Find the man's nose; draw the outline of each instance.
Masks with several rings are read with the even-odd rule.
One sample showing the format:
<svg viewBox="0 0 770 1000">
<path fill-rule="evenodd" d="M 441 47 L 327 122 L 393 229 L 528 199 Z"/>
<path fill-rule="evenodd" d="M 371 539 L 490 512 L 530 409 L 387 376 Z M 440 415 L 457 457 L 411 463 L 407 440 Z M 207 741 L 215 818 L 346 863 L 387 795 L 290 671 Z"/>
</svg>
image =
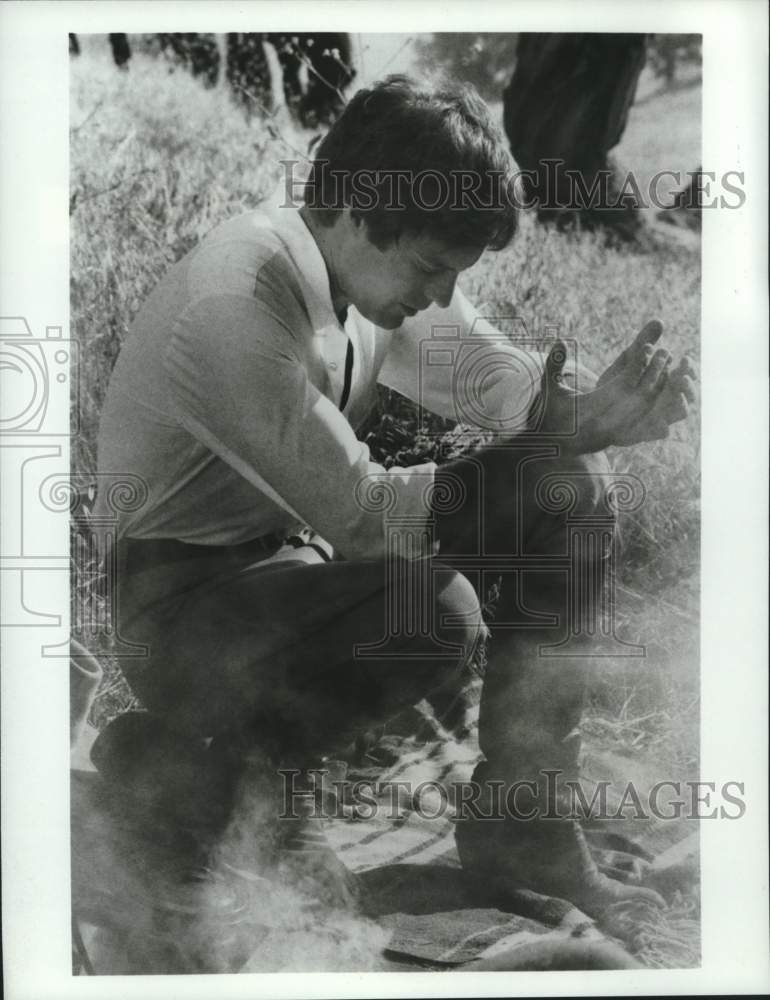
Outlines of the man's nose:
<svg viewBox="0 0 770 1000">
<path fill-rule="evenodd" d="M 427 291 L 432 301 L 442 308 L 448 307 L 451 302 L 454 291 L 457 278 L 457 274 L 453 272 L 447 274 L 434 277 L 428 285 Z"/>
</svg>

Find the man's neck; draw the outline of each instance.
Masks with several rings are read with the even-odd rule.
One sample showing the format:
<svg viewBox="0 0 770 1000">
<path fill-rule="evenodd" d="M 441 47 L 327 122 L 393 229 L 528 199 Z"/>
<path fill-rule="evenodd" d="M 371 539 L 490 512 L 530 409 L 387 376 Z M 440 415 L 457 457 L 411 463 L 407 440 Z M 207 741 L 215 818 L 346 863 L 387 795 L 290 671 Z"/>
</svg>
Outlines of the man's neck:
<svg viewBox="0 0 770 1000">
<path fill-rule="evenodd" d="M 337 257 L 334 231 L 335 227 L 324 227 L 315 220 L 311 211 L 304 204 L 300 209 L 300 215 L 316 243 L 324 261 L 328 275 L 332 304 L 335 314 L 339 316 L 345 313 L 349 304 L 349 299 L 342 290 L 337 279 L 337 269 L 335 265 Z"/>
</svg>

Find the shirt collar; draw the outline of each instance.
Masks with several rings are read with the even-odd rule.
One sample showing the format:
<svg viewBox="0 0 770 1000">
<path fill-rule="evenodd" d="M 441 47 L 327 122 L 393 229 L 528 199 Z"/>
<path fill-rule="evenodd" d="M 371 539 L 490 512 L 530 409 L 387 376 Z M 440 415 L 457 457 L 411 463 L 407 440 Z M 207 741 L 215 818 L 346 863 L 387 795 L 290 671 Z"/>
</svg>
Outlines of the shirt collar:
<svg viewBox="0 0 770 1000">
<path fill-rule="evenodd" d="M 283 205 L 279 198 L 273 198 L 264 209 L 273 227 L 286 246 L 297 270 L 313 329 L 317 335 L 325 333 L 330 326 L 337 331 L 340 325 L 332 303 L 329 276 L 325 262 L 316 242 L 297 208 Z"/>
</svg>

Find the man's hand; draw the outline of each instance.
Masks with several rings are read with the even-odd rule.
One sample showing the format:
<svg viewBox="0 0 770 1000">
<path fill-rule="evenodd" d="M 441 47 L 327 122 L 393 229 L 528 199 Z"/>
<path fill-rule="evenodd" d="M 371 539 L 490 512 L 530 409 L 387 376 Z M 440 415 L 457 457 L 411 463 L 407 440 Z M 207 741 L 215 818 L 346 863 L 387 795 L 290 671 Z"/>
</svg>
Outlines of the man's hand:
<svg viewBox="0 0 770 1000">
<path fill-rule="evenodd" d="M 618 445 L 628 445 L 644 441 L 659 440 L 668 437 L 670 425 L 687 417 L 690 405 L 695 401 L 695 388 L 696 374 L 690 359 L 685 355 L 674 370 L 670 369 L 670 355 L 665 351 L 668 361 L 654 404 L 638 422 L 627 425 L 614 443 Z M 638 384 L 656 353 L 653 347 L 662 335 L 662 324 L 654 319 L 646 324 L 629 347 L 621 353 L 618 357 L 598 379 L 597 388 L 608 385 L 617 379 L 632 388 Z"/>
<path fill-rule="evenodd" d="M 633 341 L 611 364 L 598 378 L 597 387 L 608 384 L 618 379 L 624 379 L 631 387 L 638 382 L 652 358 L 654 352 L 653 347 L 661 337 L 663 328 L 661 323 L 657 320 L 652 320 L 645 325 Z"/>
<path fill-rule="evenodd" d="M 537 426 L 545 433 L 563 435 L 563 446 L 576 454 L 600 451 L 611 445 L 624 445 L 665 438 L 671 424 L 685 417 L 695 397 L 694 386 L 695 373 L 689 360 L 684 357 L 674 371 L 670 373 L 671 357 L 668 351 L 653 348 L 663 331 L 658 320 L 646 325 L 632 343 L 599 378 L 596 389 L 581 395 L 565 384 L 563 374 L 566 350 L 562 341 L 554 345 L 547 359 L 542 384 Z"/>
</svg>

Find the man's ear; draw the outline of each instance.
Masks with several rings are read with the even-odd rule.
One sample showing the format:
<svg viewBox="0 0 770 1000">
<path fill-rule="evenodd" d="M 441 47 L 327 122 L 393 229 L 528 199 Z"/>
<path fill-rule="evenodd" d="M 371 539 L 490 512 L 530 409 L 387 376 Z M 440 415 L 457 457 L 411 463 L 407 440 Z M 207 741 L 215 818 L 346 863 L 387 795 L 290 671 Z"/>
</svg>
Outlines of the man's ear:
<svg viewBox="0 0 770 1000">
<path fill-rule="evenodd" d="M 398 236 L 377 239 L 372 236 L 367 218 L 365 213 L 357 209 L 345 206 L 342 210 L 345 220 L 350 220 L 350 224 L 352 228 L 356 233 L 364 236 L 367 241 L 383 254 L 390 248 L 398 245 Z"/>
</svg>

